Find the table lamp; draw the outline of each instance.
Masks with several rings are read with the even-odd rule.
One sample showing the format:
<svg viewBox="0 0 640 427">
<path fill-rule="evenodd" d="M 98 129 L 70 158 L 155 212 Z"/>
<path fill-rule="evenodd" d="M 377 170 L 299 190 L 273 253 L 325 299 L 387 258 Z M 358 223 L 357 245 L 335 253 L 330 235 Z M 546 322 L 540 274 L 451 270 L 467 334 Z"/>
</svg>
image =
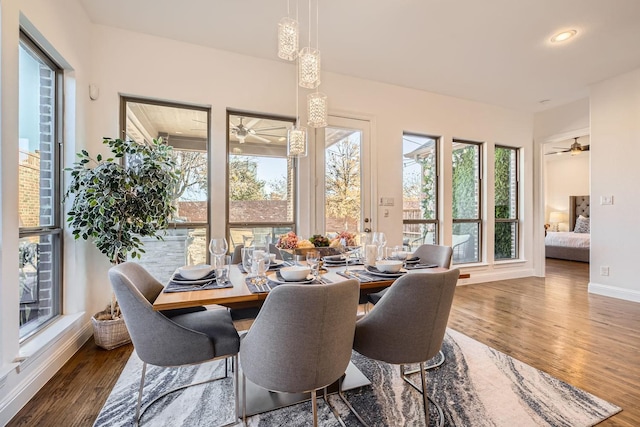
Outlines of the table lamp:
<svg viewBox="0 0 640 427">
<path fill-rule="evenodd" d="M 555 211 L 550 213 L 549 218 L 549 222 L 551 225 L 552 231 L 559 231 L 559 223 L 567 221 L 566 220 L 566 214 L 563 212 Z"/>
</svg>

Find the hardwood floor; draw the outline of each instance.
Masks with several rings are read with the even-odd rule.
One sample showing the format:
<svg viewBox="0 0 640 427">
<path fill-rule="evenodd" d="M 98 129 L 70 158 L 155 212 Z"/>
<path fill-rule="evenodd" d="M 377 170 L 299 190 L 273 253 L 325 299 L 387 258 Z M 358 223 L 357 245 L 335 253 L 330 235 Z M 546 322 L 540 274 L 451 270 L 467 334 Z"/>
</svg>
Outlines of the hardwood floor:
<svg viewBox="0 0 640 427">
<path fill-rule="evenodd" d="M 458 287 L 449 321 L 450 327 L 478 340 L 554 376 L 622 407 L 622 412 L 603 422 L 601 426 L 640 427 L 640 312 L 640 304 L 588 294 L 588 264 L 547 259 L 547 278 L 525 278 Z M 91 426 L 133 349 L 131 345 L 108 351 L 101 350 L 90 340 L 22 410 L 8 425 L 13 426 Z"/>
</svg>

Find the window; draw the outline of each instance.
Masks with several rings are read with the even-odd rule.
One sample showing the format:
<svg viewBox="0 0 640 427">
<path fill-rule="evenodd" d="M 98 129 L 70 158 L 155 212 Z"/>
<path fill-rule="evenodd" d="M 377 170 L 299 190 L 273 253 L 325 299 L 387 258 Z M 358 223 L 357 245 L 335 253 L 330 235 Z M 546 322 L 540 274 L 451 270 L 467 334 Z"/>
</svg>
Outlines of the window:
<svg viewBox="0 0 640 427">
<path fill-rule="evenodd" d="M 20 238 L 18 260 L 20 296 L 19 336 L 22 341 L 61 313 L 61 238 L 60 149 L 62 130 L 60 124 L 62 120 L 62 70 L 34 42 L 21 32 L 19 48 L 19 159 L 19 234 Z"/>
<path fill-rule="evenodd" d="M 495 241 L 494 256 L 495 260 L 514 259 L 518 257 L 518 226 L 519 222 L 518 215 L 518 149 L 509 147 L 500 146 L 496 146 L 495 151 Z"/>
<path fill-rule="evenodd" d="M 121 97 L 121 120 L 126 137 L 139 142 L 162 138 L 164 142 L 172 146 L 176 164 L 176 172 L 179 176 L 179 184 L 175 196 L 176 214 L 169 229 L 163 233 L 163 242 L 151 237 L 143 240 L 145 253 L 140 261 L 150 273 L 160 281 L 165 281 L 179 266 L 204 263 L 208 263 L 209 196 L 208 157 L 210 112 L 209 108 L 169 102 L 153 101 L 139 98 Z"/>
<path fill-rule="evenodd" d="M 454 140 L 452 155 L 452 192 L 453 204 L 452 208 L 453 226 L 452 244 L 454 264 L 474 262 L 480 262 L 481 229 L 481 144 L 473 142 Z"/>
<path fill-rule="evenodd" d="M 227 115 L 228 133 L 228 163 L 227 180 L 228 202 L 228 240 L 231 251 L 238 244 L 249 245 L 255 243 L 264 243 L 267 237 L 274 242 L 282 234 L 295 230 L 296 182 L 296 160 L 287 157 L 287 129 L 293 125 L 294 119 L 250 114 L 229 111 Z"/>
<path fill-rule="evenodd" d="M 438 171 L 437 167 L 438 161 L 438 144 L 439 138 L 414 134 L 403 133 L 403 142 L 403 244 L 408 250 L 413 251 L 422 244 L 438 244 Z"/>
</svg>

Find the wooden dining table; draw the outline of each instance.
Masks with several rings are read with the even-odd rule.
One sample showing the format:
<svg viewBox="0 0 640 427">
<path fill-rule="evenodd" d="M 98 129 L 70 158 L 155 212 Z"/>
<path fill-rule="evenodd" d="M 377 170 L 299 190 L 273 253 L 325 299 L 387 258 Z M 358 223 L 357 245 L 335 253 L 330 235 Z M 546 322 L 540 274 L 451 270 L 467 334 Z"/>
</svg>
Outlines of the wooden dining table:
<svg viewBox="0 0 640 427">
<path fill-rule="evenodd" d="M 230 282 L 233 286 L 228 288 L 167 293 L 163 292 L 158 296 L 153 305 L 154 310 L 164 310 L 205 305 L 220 305 L 232 308 L 239 308 L 260 307 L 269 293 L 251 293 L 245 282 L 246 275 L 239 269 L 238 265 L 231 265 L 229 273 Z M 363 296 L 369 293 L 378 291 L 391 285 L 395 279 L 382 279 L 379 281 L 361 282 L 360 287 Z M 326 272 L 320 276 L 328 282 L 347 280 L 344 276 L 337 274 L 345 271 L 344 265 L 338 267 L 325 267 Z M 447 268 L 435 268 L 409 270 L 409 275 L 418 272 L 443 272 Z M 361 266 L 349 266 L 349 270 L 354 271 L 364 268 Z M 463 277 L 469 277 L 468 273 Z"/>
</svg>

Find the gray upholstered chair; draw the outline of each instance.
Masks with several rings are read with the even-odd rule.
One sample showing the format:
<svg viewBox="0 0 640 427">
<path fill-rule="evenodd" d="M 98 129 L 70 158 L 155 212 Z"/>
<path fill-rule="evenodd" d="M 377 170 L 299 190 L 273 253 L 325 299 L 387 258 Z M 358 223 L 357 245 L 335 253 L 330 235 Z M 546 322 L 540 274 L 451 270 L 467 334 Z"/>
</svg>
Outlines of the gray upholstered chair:
<svg viewBox="0 0 640 427">
<path fill-rule="evenodd" d="M 415 252 L 410 257 L 419 257 L 422 264 L 436 264 L 438 267 L 449 268 L 451 264 L 453 250 L 452 252 L 452 247 L 439 245 L 423 244 L 417 248 Z M 387 291 L 387 288 L 379 292 L 368 295 L 368 302 L 374 305 L 378 302 Z"/>
<path fill-rule="evenodd" d="M 231 262 L 233 264 L 242 264 L 242 250 L 244 246 L 243 244 L 239 244 L 235 246 Z M 276 254 L 276 259 L 281 260 L 283 259 L 282 255 L 280 251 L 274 244 L 270 244 L 269 247 L 270 253 Z"/>
<path fill-rule="evenodd" d="M 239 355 L 244 392 L 247 378 L 258 386 L 271 391 L 295 393 L 311 392 L 313 416 L 313 425 L 317 426 L 317 413 L 316 390 L 323 389 L 327 386 L 342 378 L 349 363 L 351 356 L 359 293 L 359 283 L 355 280 L 347 280 L 327 285 L 281 285 L 274 288 L 269 294 L 260 312 L 248 332 L 242 339 Z M 246 419 L 246 406 L 243 404 L 243 419 Z M 339 418 L 336 411 L 327 401 L 334 414 Z"/>
<path fill-rule="evenodd" d="M 135 424 L 137 425 L 145 410 L 156 401 L 167 394 L 187 387 L 221 379 L 217 378 L 199 383 L 182 386 L 165 393 L 152 401 L 141 411 L 141 404 L 147 364 L 166 367 L 194 364 L 225 358 L 225 378 L 227 374 L 226 358 L 231 357 L 236 361 L 240 342 L 239 336 L 227 311 L 223 310 L 209 310 L 198 308 L 194 310 L 184 310 L 167 312 L 171 317 L 152 309 L 152 304 L 164 287 L 140 265 L 132 262 L 126 262 L 115 266 L 109 270 L 109 278 L 120 306 L 137 355 L 143 362 L 143 366 L 135 416 Z M 236 405 L 236 412 L 233 424 L 237 421 L 239 414 L 239 407 L 237 399 L 238 376 L 236 368 L 234 378 L 234 393 Z"/>
<path fill-rule="evenodd" d="M 393 364 L 400 364 L 401 373 L 404 380 L 423 394 L 425 425 L 429 425 L 428 396 L 426 392 L 426 385 L 424 363 L 437 355 L 440 351 L 444 337 L 459 273 L 458 268 L 444 272 L 436 273 L 416 273 L 408 274 L 396 280 L 375 308 L 357 322 L 353 348 L 361 354 L 373 359 Z M 404 366 L 406 364 L 419 364 L 422 387 L 419 387 L 410 380 Z M 440 426 L 445 422 L 441 408 L 432 401 L 437 408 L 440 416 Z"/>
</svg>

